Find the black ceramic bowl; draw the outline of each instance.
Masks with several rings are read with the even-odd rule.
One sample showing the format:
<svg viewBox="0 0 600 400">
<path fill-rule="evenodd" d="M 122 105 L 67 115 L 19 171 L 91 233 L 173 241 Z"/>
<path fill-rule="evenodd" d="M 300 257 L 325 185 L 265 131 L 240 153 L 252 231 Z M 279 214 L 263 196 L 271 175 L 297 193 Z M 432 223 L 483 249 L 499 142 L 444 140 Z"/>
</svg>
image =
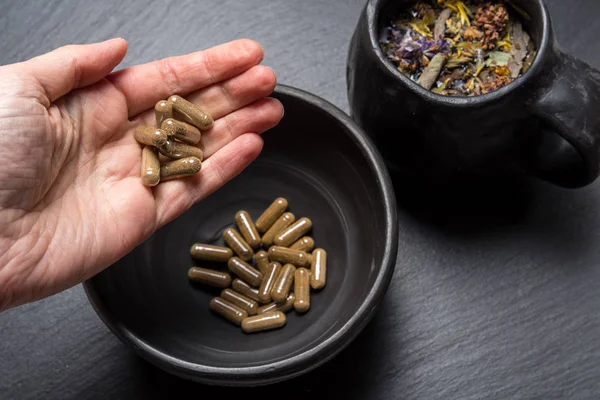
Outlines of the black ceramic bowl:
<svg viewBox="0 0 600 400">
<path fill-rule="evenodd" d="M 283 103 L 286 113 L 279 126 L 264 134 L 265 146 L 261 155 L 249 168 L 221 189 L 157 232 L 148 240 L 118 262 L 84 284 L 88 298 L 101 318 L 112 331 L 140 355 L 160 368 L 179 376 L 207 383 L 240 386 L 272 383 L 302 374 L 324 363 L 350 343 L 369 321 L 387 289 L 394 269 L 397 246 L 396 204 L 391 183 L 382 161 L 372 144 L 348 117 L 332 105 L 308 93 L 279 85 L 273 96 Z M 285 328 L 251 335 L 209 311 L 208 303 L 218 292 L 188 282 L 187 271 L 193 263 L 188 250 L 194 242 L 222 244 L 221 236 L 225 227 L 233 226 L 234 212 L 245 208 L 254 219 L 278 196 L 287 197 L 293 214 L 311 218 L 314 224 L 312 235 L 317 245 L 328 251 L 328 280 L 325 289 L 311 296 L 311 310 L 302 316 L 291 310 Z"/>
</svg>

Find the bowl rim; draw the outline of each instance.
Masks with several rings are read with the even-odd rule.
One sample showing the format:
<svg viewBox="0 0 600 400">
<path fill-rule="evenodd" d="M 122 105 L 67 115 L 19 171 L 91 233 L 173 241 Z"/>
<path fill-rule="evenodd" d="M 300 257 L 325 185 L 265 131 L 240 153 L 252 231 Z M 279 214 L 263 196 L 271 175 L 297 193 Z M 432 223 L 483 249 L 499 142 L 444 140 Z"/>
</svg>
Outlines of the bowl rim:
<svg viewBox="0 0 600 400">
<path fill-rule="evenodd" d="M 327 362 L 349 345 L 364 328 L 377 310 L 390 284 L 395 267 L 398 244 L 398 227 L 395 195 L 391 179 L 381 156 L 372 142 L 346 113 L 326 100 L 303 90 L 286 85 L 278 84 L 273 93 L 276 97 L 280 95 L 294 98 L 307 103 L 324 111 L 343 125 L 345 131 L 363 152 L 374 173 L 383 198 L 385 221 L 385 240 L 382 265 L 367 296 L 354 315 L 341 327 L 329 337 L 319 344 L 289 358 L 261 365 L 244 367 L 218 367 L 189 362 L 171 356 L 155 348 L 142 340 L 116 320 L 109 312 L 93 287 L 93 277 L 83 283 L 83 287 L 88 300 L 97 314 L 107 327 L 123 342 L 132 346 L 133 350 L 144 359 L 161 369 L 176 376 L 203 383 L 225 386 L 255 386 L 275 383 L 304 374 Z"/>
</svg>

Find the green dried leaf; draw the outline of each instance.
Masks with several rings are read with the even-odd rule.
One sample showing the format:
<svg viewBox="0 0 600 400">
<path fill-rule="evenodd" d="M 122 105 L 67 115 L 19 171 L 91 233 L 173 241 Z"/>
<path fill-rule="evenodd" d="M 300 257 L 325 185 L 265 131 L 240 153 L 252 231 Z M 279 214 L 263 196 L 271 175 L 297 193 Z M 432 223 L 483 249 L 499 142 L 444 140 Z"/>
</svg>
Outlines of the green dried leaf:
<svg viewBox="0 0 600 400">
<path fill-rule="evenodd" d="M 500 51 L 495 51 L 488 53 L 487 58 L 484 64 L 486 66 L 484 67 L 497 66 L 506 66 L 508 63 L 510 59 L 510 55 L 511 54 Z"/>
</svg>

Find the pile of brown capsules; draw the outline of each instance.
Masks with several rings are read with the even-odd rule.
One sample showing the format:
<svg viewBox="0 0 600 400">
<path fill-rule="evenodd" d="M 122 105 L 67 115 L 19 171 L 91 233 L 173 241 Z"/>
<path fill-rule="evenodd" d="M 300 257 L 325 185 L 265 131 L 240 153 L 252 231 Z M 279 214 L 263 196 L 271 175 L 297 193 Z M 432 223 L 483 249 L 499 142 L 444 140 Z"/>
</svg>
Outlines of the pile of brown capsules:
<svg viewBox="0 0 600 400">
<path fill-rule="evenodd" d="M 203 158 L 203 152 L 197 145 L 201 138 L 201 131 L 209 129 L 213 124 L 213 118 L 188 101 L 179 96 L 175 95 L 166 100 L 159 101 L 155 107 L 156 127 L 148 126 L 141 126 L 135 129 L 134 138 L 144 146 L 142 151 L 141 178 L 144 185 L 152 187 L 163 181 L 194 175 L 200 171 Z M 158 153 L 172 160 L 161 164 Z"/>
<path fill-rule="evenodd" d="M 300 313 L 306 313 L 310 307 L 310 289 L 319 290 L 326 285 L 326 251 L 315 247 L 314 239 L 307 235 L 312 228 L 312 221 L 308 218 L 297 219 L 291 212 L 287 212 L 288 202 L 285 198 L 277 198 L 254 223 L 247 211 L 236 212 L 235 221 L 238 229 L 228 228 L 223 231 L 223 239 L 227 247 L 195 243 L 191 248 L 191 257 L 197 260 L 227 263 L 228 270 L 235 275 L 235 279 L 227 272 L 193 266 L 188 273 L 189 279 L 211 286 L 223 289 L 220 296 L 212 299 L 209 306 L 212 311 L 242 328 L 243 332 L 250 333 L 280 328 L 286 324 L 286 313 L 293 309 Z"/>
</svg>

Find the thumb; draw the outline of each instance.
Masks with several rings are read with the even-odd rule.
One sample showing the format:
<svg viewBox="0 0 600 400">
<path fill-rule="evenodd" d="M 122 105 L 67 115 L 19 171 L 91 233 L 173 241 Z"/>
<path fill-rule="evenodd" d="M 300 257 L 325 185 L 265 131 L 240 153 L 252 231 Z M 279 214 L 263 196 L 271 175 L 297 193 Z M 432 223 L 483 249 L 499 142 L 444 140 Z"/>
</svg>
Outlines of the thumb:
<svg viewBox="0 0 600 400">
<path fill-rule="evenodd" d="M 54 101 L 74 89 L 87 86 L 100 80 L 109 74 L 123 59 L 127 51 L 127 42 L 123 39 L 118 38 L 98 43 L 83 45 L 72 45 L 64 46 L 46 54 L 30 59 L 19 66 L 20 70 L 37 80 L 44 90 L 50 102 Z"/>
</svg>

